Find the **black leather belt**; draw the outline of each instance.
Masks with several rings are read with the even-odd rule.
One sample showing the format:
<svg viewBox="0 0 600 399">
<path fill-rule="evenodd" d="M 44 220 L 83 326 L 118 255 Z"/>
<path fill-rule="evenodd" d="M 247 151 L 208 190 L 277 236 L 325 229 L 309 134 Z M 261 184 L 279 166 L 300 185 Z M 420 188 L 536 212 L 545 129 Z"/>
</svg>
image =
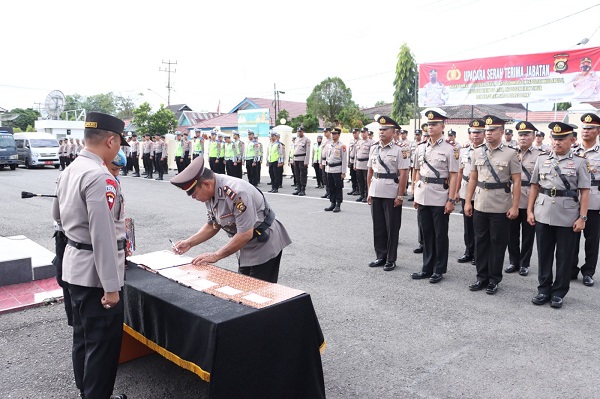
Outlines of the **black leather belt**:
<svg viewBox="0 0 600 399">
<path fill-rule="evenodd" d="M 591 182 L 591 186 L 600 186 L 600 180 L 592 180 Z"/>
<path fill-rule="evenodd" d="M 389 173 L 380 173 L 374 172 L 373 175 L 374 178 L 379 179 L 395 179 L 398 177 L 397 174 Z"/>
<path fill-rule="evenodd" d="M 447 182 L 447 178 L 441 178 L 425 177 L 421 176 L 420 179 L 420 181 L 422 181 L 428 184 L 432 183 L 435 184 L 446 184 Z"/>
<path fill-rule="evenodd" d="M 462 174 L 462 179 L 467 182 L 469 182 L 469 178 L 471 177 L 463 175 Z"/>
<path fill-rule="evenodd" d="M 67 239 L 68 246 L 69 245 L 80 250 L 84 250 L 93 251 L 93 246 L 90 244 L 79 243 L 74 241 L 70 239 Z M 119 251 L 124 250 L 125 248 L 126 241 L 127 240 L 123 239 L 117 241 L 117 247 Z"/>
<path fill-rule="evenodd" d="M 577 198 L 577 191 L 573 190 L 562 190 L 550 189 L 542 188 L 541 191 L 544 194 L 551 197 L 573 197 Z"/>
<path fill-rule="evenodd" d="M 477 181 L 477 186 L 486 189 L 501 189 L 510 188 L 510 184 L 508 182 L 504 183 L 495 183 L 481 182 Z"/>
<path fill-rule="evenodd" d="M 332 164 L 327 163 L 327 166 L 331 167 L 335 167 L 340 166 L 343 164 L 340 162 L 338 163 L 330 163 Z"/>
<path fill-rule="evenodd" d="M 295 157 L 305 156 L 307 154 L 305 153 L 301 154 L 293 154 L 294 158 Z"/>
<path fill-rule="evenodd" d="M 532 184 L 528 181 L 523 181 L 522 179 L 521 184 L 521 186 L 524 187 L 530 186 Z"/>
<path fill-rule="evenodd" d="M 355 160 L 363 162 L 363 161 L 367 161 L 369 160 L 368 156 L 367 158 L 358 158 Z"/>
</svg>

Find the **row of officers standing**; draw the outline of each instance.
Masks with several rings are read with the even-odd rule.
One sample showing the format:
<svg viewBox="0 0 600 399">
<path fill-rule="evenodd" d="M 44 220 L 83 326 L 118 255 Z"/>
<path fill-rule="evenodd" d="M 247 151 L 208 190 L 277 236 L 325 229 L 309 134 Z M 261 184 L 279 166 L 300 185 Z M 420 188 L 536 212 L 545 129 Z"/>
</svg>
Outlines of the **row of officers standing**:
<svg viewBox="0 0 600 399">
<path fill-rule="evenodd" d="M 596 143 L 600 130 L 600 116 L 590 113 L 581 116 L 582 143 L 576 143 L 575 126 L 559 122 L 550 123 L 552 150 L 546 152 L 533 144 L 539 133 L 531 122 L 519 122 L 516 126 L 518 140 L 508 143 L 502 140 L 506 121 L 490 114 L 469 123 L 469 146 L 460 147 L 452 140 L 443 138 L 446 118 L 440 109 L 425 110 L 428 139 L 420 143 L 412 155 L 414 206 L 418 211 L 419 232 L 422 237 L 423 264 L 421 270 L 410 274 L 413 279 L 429 279 L 430 283 L 439 283 L 447 270 L 449 241 L 448 228 L 449 216 L 459 199 L 463 207 L 465 253 L 458 261 L 462 263 L 472 261 L 476 266 L 476 279 L 468 288 L 473 291 L 485 290 L 489 294 L 495 294 L 502 279 L 505 254 L 508 247 L 510 265 L 503 271 L 528 275 L 533 246 L 536 241 L 538 256 L 538 293 L 531 299 L 536 306 L 548 303 L 555 308 L 561 308 L 572 281 L 582 272 L 584 285 L 593 287 L 600 237 L 600 146 Z M 368 266 L 393 270 L 395 266 L 402 203 L 410 164 L 400 144 L 394 145 L 387 132 L 400 126 L 386 116 L 380 118 L 380 141 L 371 147 L 369 159 L 368 184 L 386 190 L 384 195 L 371 189 L 367 200 L 371 204 L 376 258 Z M 585 262 L 580 267 L 578 261 L 581 231 L 585 239 Z M 388 199 L 379 205 L 379 197 Z"/>
</svg>

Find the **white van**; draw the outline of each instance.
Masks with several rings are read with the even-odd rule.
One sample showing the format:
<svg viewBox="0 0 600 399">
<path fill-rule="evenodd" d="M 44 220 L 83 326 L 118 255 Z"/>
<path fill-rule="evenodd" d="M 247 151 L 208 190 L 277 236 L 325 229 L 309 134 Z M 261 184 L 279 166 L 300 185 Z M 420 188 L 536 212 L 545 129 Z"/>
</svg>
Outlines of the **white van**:
<svg viewBox="0 0 600 399">
<path fill-rule="evenodd" d="M 14 133 L 14 137 L 16 142 L 18 158 L 28 168 L 40 166 L 54 166 L 57 170 L 60 166 L 59 151 L 59 144 L 55 137 L 50 133 L 36 132 L 23 132 L 21 133 Z"/>
</svg>

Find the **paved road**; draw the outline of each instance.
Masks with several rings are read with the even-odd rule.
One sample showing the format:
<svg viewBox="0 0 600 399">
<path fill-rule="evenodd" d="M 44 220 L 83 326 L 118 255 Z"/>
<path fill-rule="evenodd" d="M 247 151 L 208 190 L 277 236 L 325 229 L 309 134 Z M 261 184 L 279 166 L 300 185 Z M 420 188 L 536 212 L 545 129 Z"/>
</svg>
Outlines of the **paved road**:
<svg viewBox="0 0 600 399">
<path fill-rule="evenodd" d="M 371 221 L 368 205 L 344 201 L 341 214 L 333 214 L 322 210 L 328 203 L 311 181 L 306 197 L 291 196 L 290 180 L 284 179 L 283 194 L 265 194 L 295 242 L 284 251 L 279 283 L 310 292 L 328 346 L 322 358 L 328 398 L 575 398 L 598 397 L 596 384 L 599 352 L 596 342 L 600 324 L 598 316 L 598 287 L 584 287 L 579 280 L 573 284 L 562 309 L 556 310 L 548 306 L 536 307 L 529 301 L 536 291 L 537 278 L 536 252 L 529 277 L 506 275 L 496 296 L 469 291 L 466 286 L 475 279 L 474 267 L 457 264 L 454 260 L 462 254 L 462 220 L 460 215 L 451 215 L 451 241 L 449 270 L 441 284 L 410 280 L 409 274 L 420 269 L 421 257 L 412 253 L 416 240 L 416 213 L 407 206 L 403 212 L 398 268 L 391 272 L 368 268 L 366 264 L 373 258 Z M 0 391 L 8 398 L 73 398 L 77 393 L 72 379 L 69 350 L 71 337 L 59 304 L 0 316 Z M 123 177 L 122 181 L 127 203 L 127 214 L 135 219 L 138 253 L 169 248 L 168 238 L 175 240 L 187 237 L 205 222 L 205 205 L 194 201 L 166 182 Z M 1 197 L 0 234 L 8 236 L 22 234 L 53 250 L 49 200 L 42 198 L 20 200 L 20 192 L 52 193 L 58 170 L 0 170 Z M 115 390 L 142 399 L 207 397 L 207 385 L 194 375 L 174 366 L 157 355 L 121 365 Z M 220 233 L 214 241 L 191 251 L 195 254 L 218 248 L 227 238 Z M 221 267 L 236 270 L 234 259 L 218 262 Z"/>
</svg>

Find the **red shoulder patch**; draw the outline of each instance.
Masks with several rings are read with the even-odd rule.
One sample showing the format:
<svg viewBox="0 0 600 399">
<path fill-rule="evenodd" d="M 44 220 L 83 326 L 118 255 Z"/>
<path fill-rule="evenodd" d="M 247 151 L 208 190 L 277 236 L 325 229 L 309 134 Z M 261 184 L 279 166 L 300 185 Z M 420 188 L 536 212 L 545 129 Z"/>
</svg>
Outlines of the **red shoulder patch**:
<svg viewBox="0 0 600 399">
<path fill-rule="evenodd" d="M 343 152 L 346 152 L 346 146 L 344 145 L 342 145 L 342 148 Z"/>
<path fill-rule="evenodd" d="M 117 183 L 115 180 L 111 179 L 106 179 L 106 190 L 105 197 L 106 195 L 107 205 L 111 211 L 114 205 L 117 192 Z"/>
</svg>

